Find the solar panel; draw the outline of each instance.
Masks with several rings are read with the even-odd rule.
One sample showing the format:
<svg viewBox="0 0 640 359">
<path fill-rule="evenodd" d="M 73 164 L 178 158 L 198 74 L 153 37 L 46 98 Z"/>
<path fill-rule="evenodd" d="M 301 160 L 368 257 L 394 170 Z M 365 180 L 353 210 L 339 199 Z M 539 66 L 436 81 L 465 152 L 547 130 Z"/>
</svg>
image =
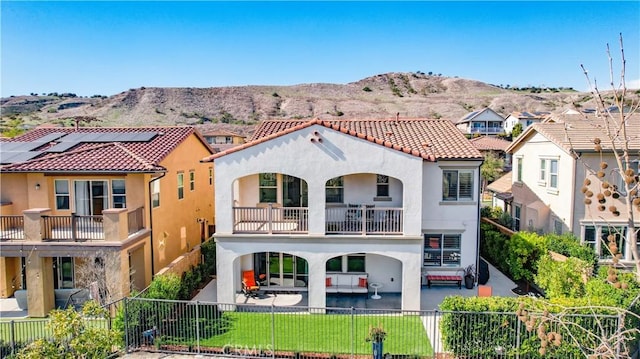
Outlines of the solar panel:
<svg viewBox="0 0 640 359">
<path fill-rule="evenodd" d="M 34 149 L 43 145 L 43 143 L 37 142 L 4 142 L 0 148 L 2 152 L 23 152 L 30 151 Z"/>
<path fill-rule="evenodd" d="M 78 140 L 82 138 L 83 136 L 83 134 L 79 133 L 72 133 L 60 138 L 61 143 L 62 142 L 79 142 Z"/>
<path fill-rule="evenodd" d="M 80 143 L 78 142 L 61 142 L 57 144 L 45 150 L 47 151 L 45 152 L 56 153 L 64 152 L 73 147 L 74 147 Z"/>
<path fill-rule="evenodd" d="M 56 132 L 54 133 L 48 134 L 34 141 L 34 142 L 47 143 L 58 139 L 66 135 L 66 133 L 60 133 Z"/>
<path fill-rule="evenodd" d="M 28 152 L 4 152 L 0 153 L 0 164 L 9 164 L 23 162 L 39 156 L 42 153 L 38 151 L 30 151 Z"/>
</svg>

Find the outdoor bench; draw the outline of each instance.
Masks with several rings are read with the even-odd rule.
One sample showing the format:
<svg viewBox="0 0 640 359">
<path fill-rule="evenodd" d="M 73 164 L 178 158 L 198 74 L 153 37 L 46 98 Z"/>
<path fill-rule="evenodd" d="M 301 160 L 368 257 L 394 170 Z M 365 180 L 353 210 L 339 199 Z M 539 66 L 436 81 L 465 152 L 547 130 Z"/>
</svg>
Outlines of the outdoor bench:
<svg viewBox="0 0 640 359">
<path fill-rule="evenodd" d="M 360 293 L 364 294 L 368 293 L 368 274 L 366 273 L 351 274 L 341 273 L 327 273 L 326 280 L 326 293 Z"/>
<path fill-rule="evenodd" d="M 427 282 L 428 287 L 431 288 L 431 283 L 434 282 L 456 282 L 460 289 L 461 289 L 462 280 L 462 276 L 458 275 L 438 275 L 430 274 L 426 276 Z"/>
</svg>

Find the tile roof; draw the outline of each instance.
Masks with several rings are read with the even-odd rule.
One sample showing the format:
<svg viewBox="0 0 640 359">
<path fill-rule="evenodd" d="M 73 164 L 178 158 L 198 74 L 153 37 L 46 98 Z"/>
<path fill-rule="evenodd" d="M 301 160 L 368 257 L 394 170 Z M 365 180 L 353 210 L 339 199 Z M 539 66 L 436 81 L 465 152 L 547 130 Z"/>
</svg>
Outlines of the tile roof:
<svg viewBox="0 0 640 359">
<path fill-rule="evenodd" d="M 196 135 L 206 148 L 212 153 L 211 149 L 203 138 L 191 127 L 183 126 L 175 127 L 145 127 L 123 128 L 90 127 L 72 128 L 37 128 L 20 136 L 0 143 L 0 150 L 3 143 L 18 142 L 32 142 L 53 133 L 113 133 L 122 134 L 127 133 L 154 132 L 159 134 L 147 141 L 130 142 L 126 141 L 112 142 L 81 142 L 65 151 L 58 153 L 45 152 L 47 148 L 53 147 L 56 143 L 49 143 L 35 150 L 42 151 L 40 156 L 30 160 L 1 166 L 2 172 L 153 172 L 166 170 L 159 163 L 181 143 L 192 135 Z"/>
<path fill-rule="evenodd" d="M 497 179 L 486 187 L 487 190 L 496 193 L 512 193 L 512 173 L 511 171 L 504 174 L 504 175 Z"/>
<path fill-rule="evenodd" d="M 516 111 L 509 114 L 512 116 L 516 117 L 520 119 L 543 119 L 549 116 L 551 113 L 547 111 L 537 111 L 529 112 L 525 111 L 519 112 L 521 111 Z"/>
<path fill-rule="evenodd" d="M 415 119 L 327 120 L 313 119 L 315 120 L 273 120 L 263 121 L 256 130 L 250 141 L 244 144 L 208 157 L 203 161 L 211 161 L 217 158 L 313 125 L 320 125 L 359 138 L 431 161 L 442 159 L 481 159 L 482 155 L 449 120 Z"/>
<path fill-rule="evenodd" d="M 531 125 L 523 134 L 519 136 L 506 151 L 511 152 L 528 138 L 534 131 L 539 133 L 553 142 L 559 147 L 568 152 L 572 150 L 583 152 L 594 152 L 594 138 L 600 138 L 603 151 L 611 150 L 611 143 L 608 139 L 606 128 L 608 123 L 611 127 L 610 128 L 613 134 L 619 127 L 610 119 L 606 121 L 602 118 L 590 117 L 585 117 L 577 115 L 555 115 L 551 121 Z M 640 150 L 640 114 L 628 117 L 626 129 L 626 134 L 630 150 Z M 617 137 L 615 143 L 618 148 L 622 143 L 622 137 Z"/>
<path fill-rule="evenodd" d="M 472 138 L 470 141 L 478 150 L 483 151 L 505 151 L 511 142 L 497 137 L 491 136 L 482 136 L 480 137 Z"/>
</svg>

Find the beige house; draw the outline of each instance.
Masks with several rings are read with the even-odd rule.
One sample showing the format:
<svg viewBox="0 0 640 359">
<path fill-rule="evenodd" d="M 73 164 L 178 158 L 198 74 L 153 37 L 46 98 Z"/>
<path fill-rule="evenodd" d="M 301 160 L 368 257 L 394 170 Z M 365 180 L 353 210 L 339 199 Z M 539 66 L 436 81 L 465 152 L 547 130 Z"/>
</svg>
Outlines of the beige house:
<svg viewBox="0 0 640 359">
<path fill-rule="evenodd" d="M 146 287 L 155 273 L 208 238 L 208 226 L 213 223 L 213 170 L 211 165 L 200 163 L 198 159 L 213 153 L 205 141 L 192 127 L 149 127 L 142 128 L 40 128 L 1 143 L 0 272 L 0 297 L 5 298 L 13 295 L 28 308 L 29 316 L 40 317 L 56 306 L 65 306 L 83 293 L 69 299 L 70 295 L 84 288 L 95 299 L 114 300 L 129 294 L 132 289 L 140 290 Z"/>
<path fill-rule="evenodd" d="M 609 211 L 608 206 L 624 207 L 623 198 L 631 194 L 625 193 L 617 171 L 618 165 L 610 147 L 605 140 L 603 120 L 592 117 L 586 118 L 580 115 L 560 115 L 545 123 L 534 124 L 515 140 L 507 150 L 513 157 L 512 187 L 512 214 L 515 224 L 515 229 L 562 233 L 571 232 L 580 238 L 582 242 L 593 247 L 600 256 L 601 261 L 610 261 L 611 256 L 606 247 L 606 237 L 614 231 L 618 238 L 620 251 L 622 255 L 621 263 L 628 264 L 632 261 L 631 246 L 640 246 L 640 238 L 637 234 L 637 229 L 640 225 L 640 211 L 634 206 L 635 228 L 627 228 L 627 216 L 615 214 Z M 638 151 L 640 147 L 640 115 L 629 119 L 627 128 L 631 157 L 628 166 L 638 173 Z M 605 208 L 599 208 L 598 195 L 607 193 L 601 184 L 605 179 L 617 188 L 610 187 Z M 601 162 L 607 163 L 607 174 L 602 180 L 592 174 L 591 168 L 598 170 Z M 591 182 L 587 189 L 591 192 L 590 205 L 585 204 L 585 194 L 581 191 L 586 178 Z M 602 153 L 595 151 L 594 138 L 602 138 Z"/>
<path fill-rule="evenodd" d="M 465 134 L 473 135 L 477 134 L 484 135 L 495 135 L 504 133 L 504 119 L 501 115 L 489 108 L 485 108 L 481 110 L 470 112 L 464 116 L 456 123 L 456 127 Z"/>
</svg>

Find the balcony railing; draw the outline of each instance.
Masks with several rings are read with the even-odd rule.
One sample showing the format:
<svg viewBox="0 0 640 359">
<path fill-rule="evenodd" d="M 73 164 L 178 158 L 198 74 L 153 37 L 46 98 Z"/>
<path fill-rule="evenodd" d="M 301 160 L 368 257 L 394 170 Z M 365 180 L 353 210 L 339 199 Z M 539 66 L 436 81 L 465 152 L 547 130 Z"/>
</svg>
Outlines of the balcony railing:
<svg viewBox="0 0 640 359">
<path fill-rule="evenodd" d="M 289 233 L 308 233 L 308 208 L 304 207 L 280 207 L 276 205 L 270 204 L 265 207 L 233 207 L 234 233 L 253 233 L 260 234 Z"/>
<path fill-rule="evenodd" d="M 144 229 L 144 214 L 143 207 L 140 207 L 132 211 L 127 213 L 128 221 L 128 234 L 132 234 L 137 232 L 142 229 Z"/>
<path fill-rule="evenodd" d="M 402 208 L 377 208 L 370 206 L 365 205 L 357 207 L 338 207 L 326 209 L 326 234 L 351 234 L 374 235 L 397 235 L 403 233 L 403 212 Z"/>
<path fill-rule="evenodd" d="M 488 133 L 495 134 L 504 132 L 504 129 L 500 127 L 474 127 L 470 128 L 470 133 Z"/>
<path fill-rule="evenodd" d="M 6 216 L 0 216 L 0 240 L 25 240 L 24 231 L 24 217 L 21 215 L 10 215 Z"/>
<path fill-rule="evenodd" d="M 70 216 L 42 216 L 44 229 L 43 240 L 62 241 L 79 241 L 104 240 L 103 216 L 99 215 L 81 216 L 75 214 Z"/>
</svg>

